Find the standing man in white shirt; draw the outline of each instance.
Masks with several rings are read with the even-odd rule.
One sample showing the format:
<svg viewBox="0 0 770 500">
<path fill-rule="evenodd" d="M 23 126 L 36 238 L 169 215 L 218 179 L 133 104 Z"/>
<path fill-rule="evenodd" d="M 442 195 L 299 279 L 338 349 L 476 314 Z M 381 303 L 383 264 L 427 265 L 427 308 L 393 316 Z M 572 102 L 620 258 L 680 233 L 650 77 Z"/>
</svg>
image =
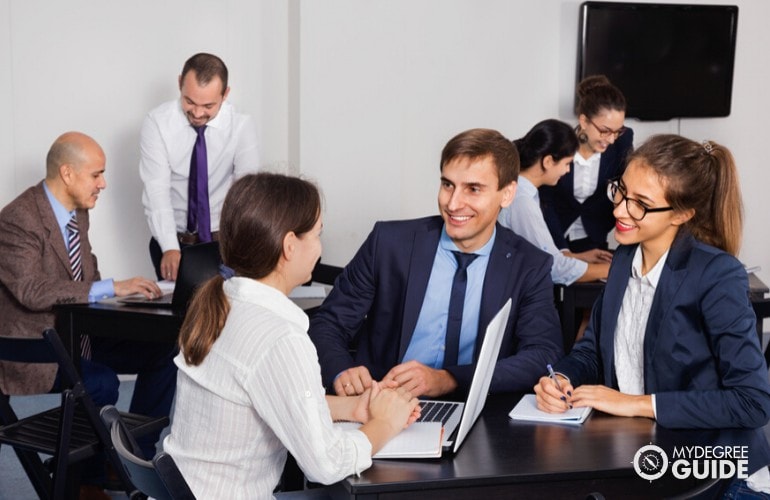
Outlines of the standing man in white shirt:
<svg viewBox="0 0 770 500">
<path fill-rule="evenodd" d="M 179 79 L 180 99 L 167 102 L 149 112 L 142 126 L 140 140 L 140 175 L 144 184 L 142 199 L 151 233 L 150 252 L 159 279 L 176 280 L 182 246 L 217 240 L 221 207 L 228 189 L 236 178 L 258 170 L 259 162 L 256 127 L 251 117 L 237 112 L 226 99 L 229 93 L 227 67 L 218 56 L 199 52 L 186 61 Z"/>
</svg>

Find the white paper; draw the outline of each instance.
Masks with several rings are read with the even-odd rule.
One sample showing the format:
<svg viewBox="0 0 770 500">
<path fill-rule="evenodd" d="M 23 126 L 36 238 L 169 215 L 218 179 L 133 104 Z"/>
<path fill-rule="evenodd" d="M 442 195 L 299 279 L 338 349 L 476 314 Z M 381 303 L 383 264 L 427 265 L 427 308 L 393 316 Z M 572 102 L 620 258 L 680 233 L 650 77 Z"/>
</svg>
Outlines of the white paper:
<svg viewBox="0 0 770 500">
<path fill-rule="evenodd" d="M 442 451 L 443 429 L 441 422 L 417 422 L 402 431 L 387 443 L 373 458 L 426 458 L 441 457 Z M 334 425 L 348 430 L 360 428 L 361 424 L 350 422 L 338 422 Z"/>
<path fill-rule="evenodd" d="M 300 286 L 296 287 L 289 293 L 289 298 L 301 299 L 300 298 L 326 298 L 326 290 L 324 286 L 319 286 L 311 285 L 309 286 Z"/>
<path fill-rule="evenodd" d="M 593 410 L 589 407 L 574 408 L 562 413 L 548 413 L 538 409 L 536 403 L 536 396 L 533 394 L 528 394 L 523 396 L 514 408 L 513 408 L 508 416 L 515 420 L 547 422 L 574 424 L 582 424 Z"/>
</svg>

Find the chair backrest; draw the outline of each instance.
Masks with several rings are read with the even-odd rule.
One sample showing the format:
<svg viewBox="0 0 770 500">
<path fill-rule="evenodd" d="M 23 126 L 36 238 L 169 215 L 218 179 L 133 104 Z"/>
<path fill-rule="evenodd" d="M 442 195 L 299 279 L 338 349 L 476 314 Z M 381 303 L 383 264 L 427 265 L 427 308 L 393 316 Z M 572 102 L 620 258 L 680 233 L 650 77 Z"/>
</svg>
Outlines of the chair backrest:
<svg viewBox="0 0 770 500">
<path fill-rule="evenodd" d="M 55 355 L 52 351 L 47 340 L 42 337 L 36 338 L 0 337 L 0 360 L 7 361 L 27 363 L 57 363 L 57 359 Z"/>
<path fill-rule="evenodd" d="M 342 272 L 344 268 L 321 263 L 319 260 L 312 272 L 312 276 L 311 281 L 319 283 L 333 285 L 336 279 Z"/>
<path fill-rule="evenodd" d="M 66 485 L 67 469 L 71 462 L 76 462 L 93 455 L 101 449 L 112 463 L 116 464 L 120 462 L 110 443 L 109 433 L 100 418 L 96 406 L 88 394 L 82 380 L 56 331 L 52 329 L 46 329 L 40 338 L 16 338 L 0 337 L 0 359 L 16 362 L 31 363 L 57 363 L 62 395 L 60 407 L 19 420 L 8 403 L 7 395 L 0 394 L 0 417 L 4 432 L 1 441 L 13 446 L 39 496 L 58 498 L 63 496 Z M 28 452 L 38 452 L 54 456 L 53 474 L 49 481 L 40 461 Z M 131 485 L 124 473 L 119 477 L 127 488 Z"/>
<path fill-rule="evenodd" d="M 126 473 L 133 484 L 140 492 L 150 497 L 160 500 L 191 500 L 195 497 L 171 456 L 163 452 L 158 453 L 151 462 L 141 458 L 138 445 L 126 428 L 115 406 L 108 405 L 101 409 L 101 418 L 110 430 L 110 438 Z"/>
</svg>

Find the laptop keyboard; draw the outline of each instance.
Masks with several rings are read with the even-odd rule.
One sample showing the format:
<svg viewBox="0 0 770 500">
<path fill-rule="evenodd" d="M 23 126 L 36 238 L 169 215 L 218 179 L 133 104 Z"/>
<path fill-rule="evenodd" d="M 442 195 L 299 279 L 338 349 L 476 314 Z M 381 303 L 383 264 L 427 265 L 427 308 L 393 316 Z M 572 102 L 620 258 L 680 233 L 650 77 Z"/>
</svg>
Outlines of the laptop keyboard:
<svg viewBox="0 0 770 500">
<path fill-rule="evenodd" d="M 425 402 L 421 402 L 421 415 L 417 422 L 442 422 L 442 424 L 446 424 L 452 413 L 461 404 L 454 402 L 429 401 Z"/>
</svg>

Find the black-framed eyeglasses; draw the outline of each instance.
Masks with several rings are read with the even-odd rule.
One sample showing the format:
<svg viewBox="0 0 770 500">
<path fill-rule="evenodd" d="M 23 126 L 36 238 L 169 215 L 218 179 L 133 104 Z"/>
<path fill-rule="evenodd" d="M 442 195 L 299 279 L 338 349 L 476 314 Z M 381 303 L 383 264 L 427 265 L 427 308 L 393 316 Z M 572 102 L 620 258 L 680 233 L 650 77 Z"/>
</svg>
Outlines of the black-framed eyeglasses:
<svg viewBox="0 0 770 500">
<path fill-rule="evenodd" d="M 628 128 L 624 126 L 616 130 L 613 130 L 605 127 L 601 127 L 594 123 L 590 118 L 586 117 L 589 123 L 597 130 L 601 137 L 608 137 L 613 135 L 617 138 L 624 134 Z"/>
<path fill-rule="evenodd" d="M 626 210 L 630 218 L 636 221 L 641 221 L 649 213 L 671 211 L 674 207 L 664 207 L 652 208 L 648 207 L 638 200 L 626 197 L 626 189 L 619 180 L 608 182 L 607 189 L 607 194 L 609 199 L 616 208 L 624 199 Z"/>
</svg>

